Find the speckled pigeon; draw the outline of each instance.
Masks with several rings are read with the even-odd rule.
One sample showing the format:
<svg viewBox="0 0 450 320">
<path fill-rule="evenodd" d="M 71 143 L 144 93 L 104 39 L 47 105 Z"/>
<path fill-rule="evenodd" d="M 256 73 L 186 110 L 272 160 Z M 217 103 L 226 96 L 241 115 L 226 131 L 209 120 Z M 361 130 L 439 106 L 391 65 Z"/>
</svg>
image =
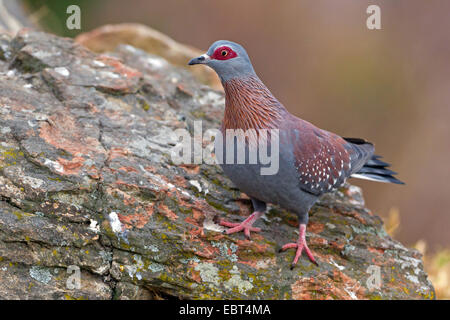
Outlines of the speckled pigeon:
<svg viewBox="0 0 450 320">
<path fill-rule="evenodd" d="M 256 74 L 245 50 L 241 45 L 230 41 L 219 40 L 212 44 L 207 53 L 189 61 L 189 65 L 204 64 L 214 69 L 220 78 L 225 91 L 225 112 L 221 130 L 224 136 L 227 129 L 253 129 L 257 132 L 262 129 L 279 129 L 279 171 L 273 175 L 261 175 L 259 169 L 262 165 L 259 161 L 257 164 L 243 163 L 221 164 L 224 172 L 238 188 L 250 197 L 255 211 L 241 223 L 220 222 L 222 226 L 231 227 L 225 232 L 229 234 L 243 231 L 249 239 L 251 231 L 256 232 L 261 230 L 252 224 L 266 211 L 266 203 L 277 204 L 286 209 L 297 214 L 299 221 L 299 236 L 297 242 L 282 246 L 281 251 L 291 248 L 296 248 L 296 254 L 291 267 L 296 264 L 304 249 L 311 262 L 317 264 L 307 244 L 305 236 L 309 210 L 321 195 L 334 190 L 344 184 L 347 178 L 352 177 L 376 181 L 403 184 L 392 175 L 396 173 L 388 169 L 389 164 L 381 161 L 379 156 L 374 155 L 374 145 L 362 139 L 352 138 L 343 138 L 333 133 L 320 129 L 310 123 L 292 115 L 271 93 Z M 245 143 L 251 143 L 249 138 Z"/>
</svg>

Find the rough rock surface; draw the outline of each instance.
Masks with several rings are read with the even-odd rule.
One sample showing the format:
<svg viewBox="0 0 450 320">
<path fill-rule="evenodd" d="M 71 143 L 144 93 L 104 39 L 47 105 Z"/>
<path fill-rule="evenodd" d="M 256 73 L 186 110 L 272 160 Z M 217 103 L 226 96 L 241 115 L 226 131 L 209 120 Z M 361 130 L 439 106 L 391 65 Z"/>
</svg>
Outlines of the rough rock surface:
<svg viewBox="0 0 450 320">
<path fill-rule="evenodd" d="M 184 44 L 181 44 L 164 34 L 145 25 L 134 23 L 120 23 L 122 24 L 105 25 L 88 32 L 82 33 L 75 38 L 76 42 L 97 53 L 103 53 L 113 51 L 120 44 L 128 44 L 152 54 L 155 54 L 164 58 L 174 65 L 180 66 L 184 68 L 188 68 L 186 61 L 188 61 L 193 57 L 197 57 L 205 52 Z M 219 90 L 223 90 L 221 84 L 214 71 L 208 68 L 191 68 L 190 70 L 198 81 Z"/>
<path fill-rule="evenodd" d="M 296 216 L 274 207 L 257 224 L 264 231 L 253 235 L 253 241 L 246 240 L 242 234 L 228 236 L 221 233 L 222 228 L 215 223 L 219 217 L 240 221 L 250 212 L 250 202 L 223 176 L 219 167 L 211 165 L 174 165 L 168 152 L 177 142 L 172 130 L 179 128 L 192 129 L 193 120 L 202 119 L 204 129 L 217 127 L 223 112 L 223 94 L 197 83 L 188 71 L 171 65 L 163 59 L 128 46 L 121 46 L 109 55 L 95 54 L 69 40 L 24 29 L 13 40 L 2 34 L 0 43 L 0 298 L 81 299 L 221 298 L 278 299 L 361 299 L 434 298 L 434 290 L 424 271 L 420 254 L 403 246 L 385 233 L 381 219 L 365 208 L 359 188 L 351 186 L 322 198 L 312 211 L 307 237 L 319 263 L 318 268 L 303 257 L 295 269 L 289 270 L 294 251 L 279 254 L 278 250 L 282 244 L 296 239 Z M 80 268 L 81 288 L 73 287 L 74 268 Z M 373 281 L 380 270 L 380 282 Z"/>
</svg>

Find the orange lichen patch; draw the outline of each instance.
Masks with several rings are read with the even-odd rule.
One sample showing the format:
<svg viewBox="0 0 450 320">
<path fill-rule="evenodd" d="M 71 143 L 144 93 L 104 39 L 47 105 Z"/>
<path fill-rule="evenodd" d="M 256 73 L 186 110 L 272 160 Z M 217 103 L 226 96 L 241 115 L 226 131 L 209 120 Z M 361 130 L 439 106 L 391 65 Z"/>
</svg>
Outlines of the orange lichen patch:
<svg viewBox="0 0 450 320">
<path fill-rule="evenodd" d="M 198 238 L 199 236 L 202 237 L 204 236 L 204 228 L 202 227 L 196 227 L 198 228 L 194 228 L 189 231 L 189 236 L 190 240 L 192 240 Z"/>
<path fill-rule="evenodd" d="M 128 156 L 129 152 L 128 150 L 121 148 L 111 148 L 110 151 L 109 156 L 109 160 L 112 160 L 116 158 L 121 157 L 125 158 Z"/>
<path fill-rule="evenodd" d="M 203 220 L 204 220 L 205 215 L 202 211 L 195 208 L 192 209 L 193 215 L 193 217 L 196 221 L 201 222 Z"/>
<path fill-rule="evenodd" d="M 200 226 L 196 220 L 195 220 L 191 217 L 186 217 L 184 220 L 185 222 L 195 226 L 200 227 Z"/>
<path fill-rule="evenodd" d="M 126 206 L 128 206 L 132 205 L 136 203 L 136 199 L 133 197 L 125 193 L 123 193 L 123 201 Z"/>
<path fill-rule="evenodd" d="M 316 222 L 310 221 L 307 227 L 307 229 L 309 232 L 313 232 L 313 233 L 317 234 L 321 233 L 324 229 L 324 224 L 320 223 L 321 222 Z"/>
<path fill-rule="evenodd" d="M 75 157 L 70 160 L 65 159 L 61 158 L 58 158 L 57 161 L 63 168 L 63 171 L 60 173 L 66 175 L 78 174 L 79 171 L 81 167 L 82 167 L 85 160 L 83 157 Z"/>
<path fill-rule="evenodd" d="M 324 273 L 308 278 L 309 277 L 301 278 L 291 285 L 292 295 L 293 299 L 303 300 L 322 299 L 320 300 L 339 299 L 349 300 L 356 299 L 363 299 L 365 290 L 356 280 L 352 279 L 340 271 L 335 270 L 331 276 L 331 277 Z"/>
<path fill-rule="evenodd" d="M 0 102 L 1 104 L 9 106 L 12 110 L 17 111 L 35 111 L 36 107 L 27 103 L 22 100 L 17 99 L 17 97 L 0 96 Z"/>
<path fill-rule="evenodd" d="M 380 248 L 368 247 L 367 250 L 371 252 L 379 255 L 383 255 L 385 250 Z"/>
<path fill-rule="evenodd" d="M 158 170 L 154 167 L 150 166 L 147 166 L 143 168 L 145 169 L 145 170 L 151 173 L 156 173 L 157 171 Z"/>
<path fill-rule="evenodd" d="M 126 77 L 127 78 L 132 78 L 136 77 L 138 78 L 142 76 L 142 73 L 137 70 L 132 68 L 125 65 L 119 60 L 113 57 L 108 56 L 104 55 L 100 55 L 96 59 L 114 68 L 114 72 L 122 75 Z"/>
<path fill-rule="evenodd" d="M 135 227 L 139 229 L 143 228 L 149 221 L 151 216 L 153 212 L 153 208 L 154 207 L 150 206 L 146 208 L 147 210 L 143 212 L 130 215 L 126 215 L 118 214 L 118 216 L 120 220 L 128 230 L 130 227 Z"/>
<path fill-rule="evenodd" d="M 332 246 L 330 247 L 332 247 L 338 250 L 339 251 L 345 250 L 344 249 L 344 248 L 346 244 L 344 241 L 332 241 L 328 243 Z"/>
<path fill-rule="evenodd" d="M 158 208 L 161 213 L 168 218 L 173 221 L 177 219 L 179 217 L 176 214 L 165 205 L 161 203 Z"/>
<path fill-rule="evenodd" d="M 124 186 L 130 189 L 139 189 L 139 186 L 135 184 L 128 183 L 122 180 L 119 179 L 115 181 L 115 184 L 118 185 Z"/>
<path fill-rule="evenodd" d="M 258 270 L 261 269 L 268 268 L 268 267 L 276 265 L 276 259 L 274 258 L 263 258 L 263 259 L 244 261 L 246 260 L 239 260 L 239 263 L 247 265 L 253 268 Z"/>
<path fill-rule="evenodd" d="M 107 188 L 106 191 L 109 194 L 114 197 L 119 196 L 121 196 L 125 205 L 128 206 L 135 204 L 137 201 L 136 199 L 127 193 L 119 189 L 115 188 Z"/>
<path fill-rule="evenodd" d="M 326 246 L 328 245 L 328 241 L 325 239 L 321 237 L 310 237 L 309 240 L 309 244 L 311 245 L 322 246 Z"/>
<path fill-rule="evenodd" d="M 87 102 L 86 104 L 88 108 L 88 111 L 94 113 L 98 113 L 100 112 L 96 105 L 90 102 Z"/>
<path fill-rule="evenodd" d="M 177 86 L 177 90 L 180 92 L 184 93 L 184 94 L 189 96 L 193 96 L 193 93 L 189 90 L 182 84 L 178 84 Z"/>
<path fill-rule="evenodd" d="M 199 250 L 195 251 L 195 254 L 201 257 L 208 258 L 206 259 L 211 259 L 215 257 L 219 252 L 219 249 L 207 243 L 203 242 L 201 242 L 201 246 L 202 246 L 201 250 Z"/>
<path fill-rule="evenodd" d="M 200 167 L 198 165 L 190 164 L 183 164 L 179 166 L 184 169 L 187 173 L 192 174 L 198 174 L 200 171 Z"/>
<path fill-rule="evenodd" d="M 124 171 L 128 173 L 129 172 L 134 172 L 138 173 L 139 171 L 133 167 L 132 167 L 126 166 L 128 167 L 122 167 L 117 170 L 119 170 Z"/>
<path fill-rule="evenodd" d="M 270 246 L 269 244 L 263 243 L 265 244 L 260 244 L 253 240 L 249 240 L 245 239 L 247 240 L 236 240 L 236 244 L 238 245 L 238 252 L 245 249 L 249 249 L 257 253 L 264 253 Z M 253 239 L 254 238 L 258 236 L 257 234 L 252 234 Z"/>
<path fill-rule="evenodd" d="M 195 270 L 195 264 L 194 266 L 191 270 L 191 279 L 196 282 L 199 283 L 203 282 L 202 281 L 200 274 L 200 272 Z"/>
<path fill-rule="evenodd" d="M 96 180 L 100 179 L 100 174 L 98 170 L 95 166 L 92 166 L 87 169 L 88 174 L 91 178 Z"/>
<path fill-rule="evenodd" d="M 187 188 L 186 179 L 184 177 L 177 175 L 176 175 L 173 180 L 174 184 L 176 184 L 178 186 L 183 188 Z"/>
<path fill-rule="evenodd" d="M 337 210 L 333 208 L 332 210 L 334 213 L 346 216 L 349 216 L 357 220 L 361 223 L 363 224 L 367 224 L 367 223 L 366 219 L 363 218 L 361 214 L 356 211 L 351 211 Z"/>
<path fill-rule="evenodd" d="M 202 215 L 210 214 L 214 217 L 217 213 L 216 209 L 206 202 L 206 200 L 202 199 L 195 199 L 194 203 L 192 204 L 184 202 L 183 201 L 183 205 L 190 207 L 194 210 L 192 211 L 196 210 L 200 211 Z"/>
<path fill-rule="evenodd" d="M 40 130 L 40 134 L 39 136 L 49 144 L 59 149 L 62 149 L 75 156 L 88 155 L 90 154 L 103 153 L 103 149 L 98 140 L 90 137 L 86 137 L 86 133 L 82 131 L 82 127 L 76 123 L 75 119 L 66 114 L 58 113 L 49 118 L 51 123 L 46 122 L 41 125 Z"/>
</svg>

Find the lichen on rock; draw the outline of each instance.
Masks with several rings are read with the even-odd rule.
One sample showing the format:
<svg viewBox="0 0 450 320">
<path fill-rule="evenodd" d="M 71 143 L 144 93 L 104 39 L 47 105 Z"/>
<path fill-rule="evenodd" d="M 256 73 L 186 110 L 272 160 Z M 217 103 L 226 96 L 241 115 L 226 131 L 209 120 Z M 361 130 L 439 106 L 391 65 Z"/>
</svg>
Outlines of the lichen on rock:
<svg viewBox="0 0 450 320">
<path fill-rule="evenodd" d="M 359 187 L 348 186 L 321 198 L 311 212 L 307 236 L 318 261 L 319 267 L 302 258 L 295 269 L 289 270 L 294 252 L 278 253 L 280 246 L 296 238 L 297 217 L 275 206 L 256 224 L 263 229 L 249 241 L 242 235 L 224 235 L 216 222 L 219 217 L 239 221 L 250 211 L 250 202 L 224 177 L 220 168 L 212 165 L 174 165 L 169 153 L 176 141 L 169 133 L 179 128 L 193 131 L 193 121 L 201 118 L 205 129 L 218 127 L 223 113 L 223 93 L 202 85 L 186 70 L 172 65 L 161 57 L 149 54 L 128 45 L 119 46 L 109 54 L 96 54 L 69 40 L 33 30 L 23 30 L 12 39 L 4 35 L 0 39 L 0 299 L 149 299 L 153 298 L 216 299 L 434 299 L 434 290 L 424 271 L 420 254 L 392 239 L 384 231 L 381 219 L 365 208 Z M 71 290 L 67 285 L 69 266 L 80 267 L 81 288 Z"/>
</svg>

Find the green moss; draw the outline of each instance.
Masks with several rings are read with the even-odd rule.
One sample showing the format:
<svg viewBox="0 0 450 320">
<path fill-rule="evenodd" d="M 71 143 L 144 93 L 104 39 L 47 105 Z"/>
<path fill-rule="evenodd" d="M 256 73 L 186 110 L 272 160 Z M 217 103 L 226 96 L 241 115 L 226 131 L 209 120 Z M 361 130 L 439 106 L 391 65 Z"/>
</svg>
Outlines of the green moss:
<svg viewBox="0 0 450 320">
<path fill-rule="evenodd" d="M 64 296 L 66 300 L 89 300 L 86 297 L 82 296 L 78 297 L 74 297 L 68 294 L 65 294 Z"/>
<path fill-rule="evenodd" d="M 19 221 L 23 219 L 25 217 L 31 217 L 34 215 L 29 213 L 28 213 L 16 210 L 17 211 L 13 211 L 12 214 L 14 214 L 17 218 Z"/>
</svg>

